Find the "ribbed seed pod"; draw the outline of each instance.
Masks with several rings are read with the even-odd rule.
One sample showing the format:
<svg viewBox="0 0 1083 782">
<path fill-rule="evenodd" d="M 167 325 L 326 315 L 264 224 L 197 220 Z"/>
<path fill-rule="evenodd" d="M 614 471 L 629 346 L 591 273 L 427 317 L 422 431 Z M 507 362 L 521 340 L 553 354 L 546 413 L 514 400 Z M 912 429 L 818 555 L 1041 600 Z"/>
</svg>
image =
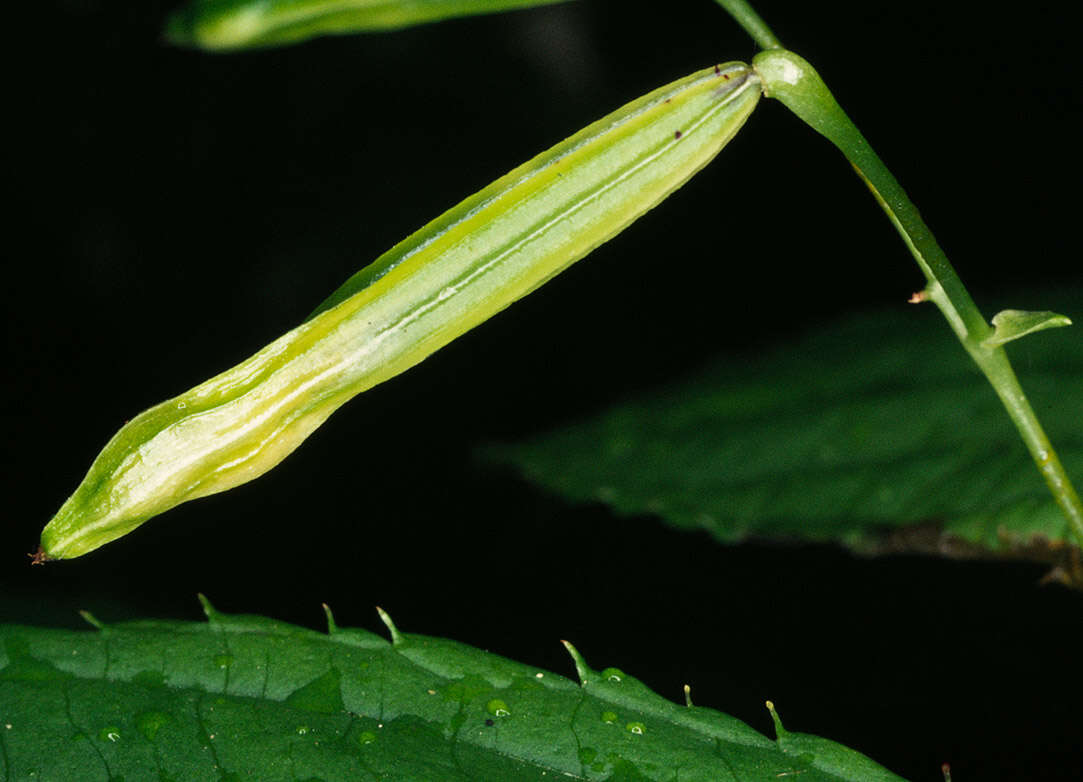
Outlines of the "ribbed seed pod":
<svg viewBox="0 0 1083 782">
<path fill-rule="evenodd" d="M 103 449 L 84 480 L 43 531 L 38 559 L 73 558 L 99 547 L 181 502 L 219 492 L 253 479 L 275 466 L 348 399 L 412 366 L 551 278 L 641 216 L 711 160 L 739 129 L 760 99 L 759 77 L 745 64 L 732 63 L 703 70 L 637 99 L 524 164 L 422 228 L 349 279 L 307 321 L 234 368 L 131 419 Z"/>
</svg>

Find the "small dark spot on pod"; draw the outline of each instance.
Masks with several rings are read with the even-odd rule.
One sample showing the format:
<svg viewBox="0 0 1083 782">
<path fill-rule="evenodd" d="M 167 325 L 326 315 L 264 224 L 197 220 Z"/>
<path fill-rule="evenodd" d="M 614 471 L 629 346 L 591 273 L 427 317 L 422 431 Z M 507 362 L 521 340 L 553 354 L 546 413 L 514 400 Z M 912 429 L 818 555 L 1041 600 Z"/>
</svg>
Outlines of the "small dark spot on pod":
<svg viewBox="0 0 1083 782">
<path fill-rule="evenodd" d="M 666 98 L 664 101 L 664 103 L 669 103 L 671 102 L 671 98 Z"/>
<path fill-rule="evenodd" d="M 676 130 L 674 134 L 674 138 L 679 140 L 682 136 L 682 132 L 680 130 Z"/>
<path fill-rule="evenodd" d="M 714 71 L 716 75 L 720 75 L 721 74 L 721 70 L 718 64 L 717 66 L 717 63 L 714 67 Z"/>
<path fill-rule="evenodd" d="M 730 77 L 729 74 L 723 74 L 723 78 L 728 81 Z"/>
</svg>

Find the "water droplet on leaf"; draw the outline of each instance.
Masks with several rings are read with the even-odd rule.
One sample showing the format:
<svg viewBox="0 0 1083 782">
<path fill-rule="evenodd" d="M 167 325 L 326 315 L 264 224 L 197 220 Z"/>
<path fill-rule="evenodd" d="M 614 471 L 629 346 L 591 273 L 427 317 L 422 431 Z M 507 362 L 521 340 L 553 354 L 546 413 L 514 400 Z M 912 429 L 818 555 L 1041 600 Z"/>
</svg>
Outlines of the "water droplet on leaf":
<svg viewBox="0 0 1083 782">
<path fill-rule="evenodd" d="M 376 733 L 370 731 L 363 731 L 358 735 L 357 740 L 358 744 L 363 745 L 374 743 L 377 739 Z"/>
<path fill-rule="evenodd" d="M 488 702 L 487 707 L 488 712 L 498 717 L 506 717 L 510 715 L 510 711 L 504 701 L 499 699 L 493 699 Z"/>
</svg>

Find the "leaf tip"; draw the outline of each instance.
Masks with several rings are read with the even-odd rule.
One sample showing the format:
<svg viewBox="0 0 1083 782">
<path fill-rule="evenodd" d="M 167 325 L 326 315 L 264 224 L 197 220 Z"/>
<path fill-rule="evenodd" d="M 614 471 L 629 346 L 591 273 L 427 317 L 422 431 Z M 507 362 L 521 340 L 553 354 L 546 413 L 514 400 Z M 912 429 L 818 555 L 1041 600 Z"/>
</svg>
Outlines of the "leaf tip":
<svg viewBox="0 0 1083 782">
<path fill-rule="evenodd" d="M 686 684 L 683 687 L 684 694 L 686 707 L 692 707 L 693 705 L 691 694 L 691 689 L 690 685 Z"/>
<path fill-rule="evenodd" d="M 776 737 L 780 738 L 784 736 L 789 732 L 784 727 L 780 718 L 777 712 L 774 704 L 770 699 L 765 702 L 765 707 L 769 710 L 776 732 Z"/>
<path fill-rule="evenodd" d="M 388 613 L 378 606 L 376 608 L 381 620 L 388 630 L 390 634 L 393 647 L 397 646 L 404 640 L 403 636 L 397 628 Z"/>
<path fill-rule="evenodd" d="M 580 681 L 580 686 L 585 686 L 587 682 L 590 672 L 585 660 L 575 647 L 569 642 L 565 640 L 561 640 L 562 644 L 568 652 L 572 659 L 576 669 L 577 675 Z"/>
<path fill-rule="evenodd" d="M 951 773 L 951 768 L 949 763 L 945 762 L 941 764 L 941 769 L 944 780 L 944 782 L 951 782 L 952 778 Z"/>
<path fill-rule="evenodd" d="M 335 635 L 338 631 L 330 606 L 325 602 L 321 604 L 326 618 L 327 626 L 327 634 L 331 636 Z"/>
<path fill-rule="evenodd" d="M 80 610 L 78 613 L 87 623 L 99 630 L 103 631 L 107 629 L 107 625 L 96 617 L 90 612 L 86 610 Z"/>
</svg>

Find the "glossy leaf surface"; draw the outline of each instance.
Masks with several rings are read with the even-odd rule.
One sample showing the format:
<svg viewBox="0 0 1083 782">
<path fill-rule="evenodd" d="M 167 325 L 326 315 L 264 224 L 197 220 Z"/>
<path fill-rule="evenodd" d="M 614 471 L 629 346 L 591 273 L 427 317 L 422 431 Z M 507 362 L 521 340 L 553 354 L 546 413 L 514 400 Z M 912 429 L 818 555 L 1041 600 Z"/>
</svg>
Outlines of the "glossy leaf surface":
<svg viewBox="0 0 1083 782">
<path fill-rule="evenodd" d="M 582 684 L 448 640 L 401 633 L 392 627 L 392 643 L 364 630 L 331 628 L 327 635 L 256 616 L 225 616 L 206 605 L 209 623 L 133 622 L 79 632 L 12 626 L 0 627 L 0 701 L 6 778 L 105 780 L 127 779 L 394 780 L 671 780 L 677 768 L 682 781 L 773 781 L 794 774 L 809 782 L 899 780 L 861 754 L 824 739 L 783 731 L 777 744 L 740 722 L 708 708 L 679 706 L 656 695 L 615 667 L 596 673 L 572 650 Z"/>
<path fill-rule="evenodd" d="M 172 14 L 166 26 L 166 36 L 172 43 L 216 50 L 277 46 L 295 43 L 321 35 L 357 33 L 396 29 L 463 16 L 498 12 L 568 1 L 564 0 L 194 0 Z"/>
<path fill-rule="evenodd" d="M 526 477 L 572 500 L 603 502 L 623 514 L 657 514 L 676 526 L 706 529 L 723 542 L 755 536 L 841 541 L 863 550 L 926 549 L 963 554 L 997 553 L 1049 558 L 1068 541 L 1067 524 L 988 385 L 964 357 L 930 310 L 900 306 L 898 310 L 849 319 L 819 333 L 779 346 L 770 354 L 747 363 L 728 357 L 660 390 L 528 442 L 494 448 L 489 455 L 517 464 Z M 1078 333 L 1057 329 L 1011 345 L 1023 381 L 1071 475 L 1083 476 L 1083 353 Z M 1083 310 L 1083 295 L 1058 296 L 1064 312 Z"/>
</svg>

